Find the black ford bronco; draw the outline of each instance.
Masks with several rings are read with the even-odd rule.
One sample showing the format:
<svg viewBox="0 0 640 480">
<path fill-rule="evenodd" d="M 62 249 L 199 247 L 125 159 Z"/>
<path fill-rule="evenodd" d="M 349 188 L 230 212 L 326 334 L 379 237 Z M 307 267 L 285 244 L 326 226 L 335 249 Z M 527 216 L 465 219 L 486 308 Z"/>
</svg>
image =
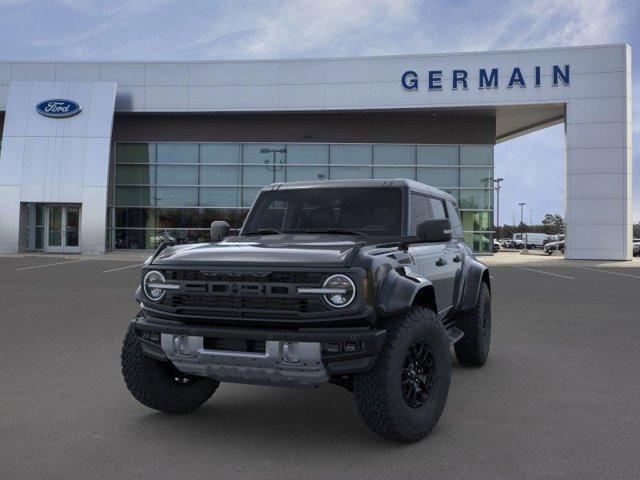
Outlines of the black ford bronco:
<svg viewBox="0 0 640 480">
<path fill-rule="evenodd" d="M 211 230 L 212 243 L 184 245 L 165 243 L 145 262 L 135 297 L 142 309 L 128 328 L 122 351 L 122 370 L 127 387 L 138 401 L 151 408 L 172 414 L 191 412 L 209 399 L 222 382 L 313 388 L 331 382 L 353 392 L 357 409 L 366 426 L 378 434 L 405 442 L 422 439 L 437 423 L 446 403 L 451 373 L 451 345 L 460 364 L 480 367 L 488 359 L 491 318 L 489 272 L 462 240 L 462 228 L 456 199 L 444 192 L 410 180 L 351 180 L 273 184 L 262 189 L 237 236 L 230 236 L 227 222 L 213 222 Z"/>
</svg>

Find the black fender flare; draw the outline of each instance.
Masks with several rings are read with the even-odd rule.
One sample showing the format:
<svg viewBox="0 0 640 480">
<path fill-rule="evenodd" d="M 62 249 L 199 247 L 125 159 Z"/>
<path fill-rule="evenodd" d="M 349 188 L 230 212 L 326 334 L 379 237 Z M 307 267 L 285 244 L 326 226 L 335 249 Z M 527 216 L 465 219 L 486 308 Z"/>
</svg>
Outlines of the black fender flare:
<svg viewBox="0 0 640 480">
<path fill-rule="evenodd" d="M 465 278 L 464 287 L 460 304 L 460 310 L 465 311 L 473 309 L 477 304 L 478 297 L 481 285 L 484 281 L 491 290 L 489 270 L 487 266 L 474 259 L 469 259 L 465 264 L 465 271 L 463 271 L 463 278 Z"/>
<path fill-rule="evenodd" d="M 393 269 L 388 272 L 383 281 L 377 296 L 377 309 L 380 316 L 390 316 L 408 310 L 412 305 L 421 291 L 426 292 L 424 298 L 421 294 L 420 303 L 431 307 L 437 314 L 434 292 L 432 283 L 427 279 L 417 276 L 405 275 L 402 269 Z"/>
</svg>

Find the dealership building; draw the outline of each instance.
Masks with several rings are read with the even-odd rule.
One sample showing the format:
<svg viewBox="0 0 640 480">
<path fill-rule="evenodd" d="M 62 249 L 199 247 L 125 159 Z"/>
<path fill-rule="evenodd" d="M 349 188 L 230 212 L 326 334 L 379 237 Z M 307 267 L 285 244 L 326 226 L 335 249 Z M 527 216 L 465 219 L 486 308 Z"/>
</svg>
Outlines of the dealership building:
<svg viewBox="0 0 640 480">
<path fill-rule="evenodd" d="M 528 50 L 332 59 L 186 62 L 0 62 L 0 252 L 28 251 L 98 253 L 110 249 L 152 249 L 166 230 L 181 242 L 206 240 L 211 220 L 225 219 L 238 228 L 260 188 L 272 182 L 365 178 L 409 178 L 443 189 L 459 201 L 466 241 L 478 252 L 490 252 L 494 225 L 494 145 L 558 123 L 565 125 L 565 179 L 566 257 L 577 259 L 631 259 L 632 237 L 631 50 L 627 44 Z"/>
</svg>

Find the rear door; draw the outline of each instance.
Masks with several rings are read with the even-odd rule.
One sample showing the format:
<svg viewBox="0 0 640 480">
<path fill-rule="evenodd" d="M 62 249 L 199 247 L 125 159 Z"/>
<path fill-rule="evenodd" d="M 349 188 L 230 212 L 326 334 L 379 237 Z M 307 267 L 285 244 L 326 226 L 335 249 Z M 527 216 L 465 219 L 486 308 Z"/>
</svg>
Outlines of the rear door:
<svg viewBox="0 0 640 480">
<path fill-rule="evenodd" d="M 440 312 L 447 309 L 451 304 L 452 291 L 449 285 L 449 279 L 447 255 L 447 245 L 443 243 L 433 243 L 414 243 L 409 245 L 408 251 L 414 263 L 414 267 L 420 275 L 430 280 L 434 287 L 437 307 Z M 410 222 L 408 235 L 412 236 L 417 234 L 417 226 L 424 221 L 433 217 L 430 201 L 430 197 L 411 191 L 409 213 Z"/>
<path fill-rule="evenodd" d="M 438 306 L 440 310 L 448 309 L 453 305 L 456 282 L 461 265 L 461 256 L 457 242 L 452 241 L 435 244 L 439 246 L 437 263 L 439 267 L 440 285 L 441 290 L 440 295 L 442 299 Z M 456 218 L 454 218 L 455 212 L 450 215 L 447 208 L 445 201 L 439 198 L 429 197 L 430 205 L 433 218 L 438 219 L 444 219 L 449 218 L 452 224 L 452 232 L 458 228 L 454 226 Z"/>
</svg>

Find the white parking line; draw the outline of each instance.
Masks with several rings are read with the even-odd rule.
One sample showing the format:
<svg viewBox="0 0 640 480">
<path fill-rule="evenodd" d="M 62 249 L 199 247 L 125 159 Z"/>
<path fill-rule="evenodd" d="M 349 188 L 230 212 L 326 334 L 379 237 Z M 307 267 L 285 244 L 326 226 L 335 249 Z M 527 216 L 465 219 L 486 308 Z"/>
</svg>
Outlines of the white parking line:
<svg viewBox="0 0 640 480">
<path fill-rule="evenodd" d="M 640 276 L 616 272 L 614 272 L 598 269 L 586 267 L 580 267 L 581 269 L 598 272 L 614 275 L 622 276 L 627 277 L 640 279 Z"/>
<path fill-rule="evenodd" d="M 101 272 L 104 274 L 109 273 L 126 269 L 131 268 L 138 267 L 144 265 L 144 263 L 139 263 L 141 264 L 128 265 L 123 267 L 107 270 Z"/>
<path fill-rule="evenodd" d="M 563 275 L 544 271 L 540 270 L 522 267 L 516 266 L 512 266 L 512 268 L 515 268 L 523 270 L 530 271 L 547 275 L 554 276 L 573 280 L 576 278 L 572 277 Z"/>
<path fill-rule="evenodd" d="M 38 265 L 26 267 L 19 268 L 15 269 L 15 271 L 19 271 L 32 269 L 41 268 L 59 265 L 74 263 L 80 262 L 88 260 L 89 259 L 81 259 L 77 260 L 73 260 L 71 261 L 59 262 L 50 264 Z"/>
</svg>

